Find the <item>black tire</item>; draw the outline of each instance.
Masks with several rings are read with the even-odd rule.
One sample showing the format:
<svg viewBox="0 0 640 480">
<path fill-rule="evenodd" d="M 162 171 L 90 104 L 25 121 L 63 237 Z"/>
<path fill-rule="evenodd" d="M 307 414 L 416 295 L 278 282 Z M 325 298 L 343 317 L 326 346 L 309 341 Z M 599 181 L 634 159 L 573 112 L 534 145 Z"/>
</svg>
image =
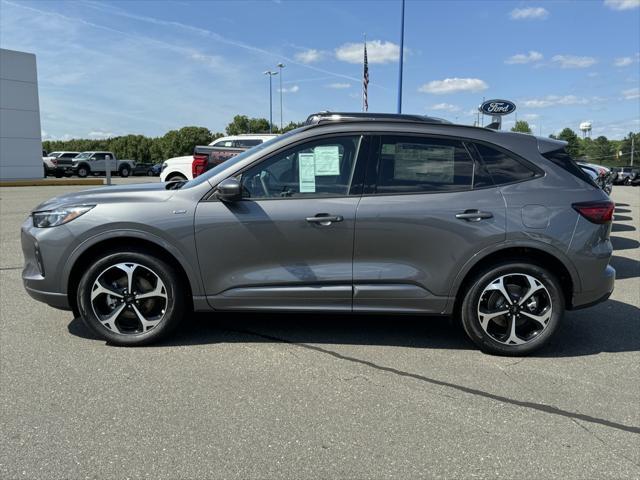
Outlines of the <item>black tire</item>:
<svg viewBox="0 0 640 480">
<path fill-rule="evenodd" d="M 166 180 L 166 182 L 181 181 L 187 181 L 187 178 L 184 176 L 180 174 L 176 173 L 169 176 Z"/>
<path fill-rule="evenodd" d="M 486 353 L 508 356 L 521 356 L 529 354 L 543 347 L 555 333 L 564 314 L 565 308 L 565 299 L 558 281 L 554 275 L 546 269 L 528 262 L 515 260 L 497 264 L 479 273 L 467 285 L 468 290 L 463 300 L 460 312 L 462 325 L 467 335 L 480 349 Z M 551 314 L 544 328 L 539 333 L 535 334 L 523 344 L 518 345 L 502 343 L 484 330 L 481 325 L 478 310 L 483 292 L 495 280 L 510 274 L 521 274 L 529 275 L 540 282 L 545 288 L 550 298 Z M 523 320 L 528 320 L 522 315 Z"/>
<path fill-rule="evenodd" d="M 91 173 L 89 167 L 85 165 L 81 165 L 79 167 L 78 165 L 76 172 L 79 178 L 85 178 Z"/>
<path fill-rule="evenodd" d="M 148 169 L 147 172 L 147 176 L 154 176 L 154 171 L 152 169 Z"/>
<path fill-rule="evenodd" d="M 47 168 L 48 167 L 44 166 L 44 177 L 42 178 L 47 178 L 48 174 Z"/>
<path fill-rule="evenodd" d="M 130 174 L 130 168 L 127 166 L 122 166 L 119 170 L 119 174 L 120 176 L 125 178 L 129 176 Z"/>
<path fill-rule="evenodd" d="M 623 184 L 626 186 L 629 186 L 631 183 L 631 179 L 628 177 L 627 176 L 624 180 Z"/>
<path fill-rule="evenodd" d="M 128 252 L 108 252 L 94 262 L 82 277 L 78 286 L 77 294 L 77 303 L 80 316 L 84 323 L 91 331 L 111 344 L 123 346 L 139 346 L 153 343 L 167 336 L 180 322 L 186 312 L 187 303 L 183 289 L 180 285 L 180 276 L 173 267 L 156 257 L 138 250 L 132 250 Z M 166 302 L 157 308 L 163 308 L 161 319 L 153 328 L 145 331 L 140 322 L 140 332 L 133 329 L 127 332 L 117 332 L 106 326 L 98 319 L 94 305 L 91 300 L 91 291 L 97 279 L 106 272 L 112 270 L 116 264 L 138 264 L 136 271 L 141 270 L 144 274 L 148 270 L 157 276 L 165 286 Z M 122 315 L 117 317 L 132 324 L 136 321 L 133 307 L 123 300 L 121 304 L 123 308 Z M 123 329 L 122 325 L 116 325 L 116 329 Z M 142 311 L 142 306 L 137 303 L 138 307 Z M 96 296 L 96 301 L 101 297 Z"/>
</svg>

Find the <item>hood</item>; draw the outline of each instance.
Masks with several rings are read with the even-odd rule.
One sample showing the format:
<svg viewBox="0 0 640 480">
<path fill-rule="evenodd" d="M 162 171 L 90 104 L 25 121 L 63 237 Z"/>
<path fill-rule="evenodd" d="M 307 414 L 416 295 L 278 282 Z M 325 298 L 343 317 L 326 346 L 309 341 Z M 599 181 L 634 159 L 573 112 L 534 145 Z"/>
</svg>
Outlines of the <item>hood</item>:
<svg viewBox="0 0 640 480">
<path fill-rule="evenodd" d="M 157 202 L 162 202 L 166 201 L 174 195 L 175 190 L 167 190 L 167 183 L 147 183 L 145 184 L 140 184 L 113 186 L 109 186 L 75 192 L 51 198 L 35 207 L 32 211 L 50 210 L 61 207 L 74 205 L 91 204 L 121 203 L 126 205 L 132 203 Z"/>
</svg>

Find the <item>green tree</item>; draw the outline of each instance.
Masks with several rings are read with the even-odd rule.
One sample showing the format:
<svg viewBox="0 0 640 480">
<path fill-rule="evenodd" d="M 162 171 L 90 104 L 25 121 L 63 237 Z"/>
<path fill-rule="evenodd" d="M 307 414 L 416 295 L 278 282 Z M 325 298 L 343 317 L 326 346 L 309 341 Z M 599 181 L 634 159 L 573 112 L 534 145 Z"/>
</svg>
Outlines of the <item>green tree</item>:
<svg viewBox="0 0 640 480">
<path fill-rule="evenodd" d="M 559 139 L 568 142 L 566 149 L 570 156 L 574 158 L 578 158 L 581 153 L 581 148 L 580 141 L 577 135 L 573 130 L 569 128 L 564 128 L 557 137 Z"/>
<path fill-rule="evenodd" d="M 617 161 L 622 165 L 629 165 L 631 160 L 632 139 L 633 139 L 634 153 L 634 165 L 640 165 L 640 132 L 636 133 L 630 132 L 621 142 L 615 153 L 622 152 L 622 154 L 618 156 Z"/>
<path fill-rule="evenodd" d="M 604 136 L 598 136 L 592 143 L 590 150 L 590 158 L 594 161 L 601 164 L 604 162 L 609 162 L 614 159 L 613 153 L 612 146 L 609 140 Z"/>
<path fill-rule="evenodd" d="M 166 133 L 162 138 L 160 143 L 164 157 L 167 158 L 192 154 L 196 145 L 208 145 L 212 140 L 213 136 L 207 128 L 203 127 L 188 126 L 177 130 L 172 130 Z"/>
<path fill-rule="evenodd" d="M 227 135 L 234 135 L 254 133 L 258 134 L 261 133 L 269 133 L 269 120 L 262 118 L 250 118 L 245 115 L 236 115 L 233 119 L 231 123 L 228 124 L 225 130 Z M 276 126 L 272 126 L 272 131 L 276 134 L 278 130 Z"/>
<path fill-rule="evenodd" d="M 532 131 L 527 121 L 523 120 L 517 120 L 514 125 L 511 129 L 512 132 L 517 132 L 529 134 L 532 134 Z"/>
</svg>

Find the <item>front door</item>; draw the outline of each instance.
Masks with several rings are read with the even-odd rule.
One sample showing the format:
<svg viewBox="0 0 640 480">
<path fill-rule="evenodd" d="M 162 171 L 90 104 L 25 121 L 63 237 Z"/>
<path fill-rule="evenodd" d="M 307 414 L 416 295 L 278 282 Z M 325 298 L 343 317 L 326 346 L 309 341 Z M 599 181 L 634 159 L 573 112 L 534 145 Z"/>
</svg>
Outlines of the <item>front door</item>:
<svg viewBox="0 0 640 480">
<path fill-rule="evenodd" d="M 358 135 L 342 135 L 305 142 L 270 156 L 242 172 L 240 178 L 244 197 L 239 201 L 225 203 L 216 199 L 201 202 L 196 209 L 195 225 L 198 256 L 207 299 L 213 308 L 227 310 L 317 310 L 350 311 L 352 306 L 352 266 L 355 214 L 362 189 L 364 139 Z"/>
<path fill-rule="evenodd" d="M 467 260 L 487 246 L 504 241 L 506 210 L 502 195 L 484 172 L 481 165 L 473 159 L 464 143 L 458 140 L 424 136 L 389 136 L 379 136 L 372 149 L 371 165 L 367 172 L 366 189 L 357 210 L 354 258 L 354 311 L 391 311 L 425 313 L 442 313 L 450 300 L 448 296 L 453 280 Z"/>
</svg>

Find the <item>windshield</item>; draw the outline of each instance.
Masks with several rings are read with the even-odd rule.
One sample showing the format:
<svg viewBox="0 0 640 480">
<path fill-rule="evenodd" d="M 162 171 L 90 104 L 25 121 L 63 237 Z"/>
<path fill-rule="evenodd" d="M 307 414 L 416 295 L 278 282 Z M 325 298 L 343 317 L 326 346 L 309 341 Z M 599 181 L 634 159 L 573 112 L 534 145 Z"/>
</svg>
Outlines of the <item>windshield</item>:
<svg viewBox="0 0 640 480">
<path fill-rule="evenodd" d="M 62 153 L 60 152 L 51 152 L 48 156 L 51 157 L 56 158 Z"/>
<path fill-rule="evenodd" d="M 79 154 L 73 159 L 83 159 L 87 158 L 91 156 L 91 152 L 84 152 Z"/>
<path fill-rule="evenodd" d="M 241 162 L 246 158 L 258 152 L 268 148 L 275 143 L 281 140 L 289 137 L 301 131 L 302 128 L 295 129 L 266 141 L 259 145 L 253 147 L 222 163 L 218 165 L 192 180 L 186 182 L 183 186 L 188 188 L 192 186 L 199 185 L 213 177 L 228 168 Z"/>
</svg>

